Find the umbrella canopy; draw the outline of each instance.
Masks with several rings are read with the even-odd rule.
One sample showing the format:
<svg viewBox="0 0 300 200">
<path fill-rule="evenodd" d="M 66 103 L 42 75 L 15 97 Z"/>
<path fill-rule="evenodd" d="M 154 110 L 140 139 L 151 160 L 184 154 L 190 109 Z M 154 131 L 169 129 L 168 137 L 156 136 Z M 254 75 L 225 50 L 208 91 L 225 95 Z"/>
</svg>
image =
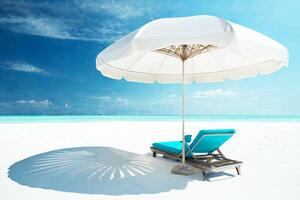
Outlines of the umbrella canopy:
<svg viewBox="0 0 300 200">
<path fill-rule="evenodd" d="M 227 80 L 239 79 L 272 73 L 284 66 L 288 65 L 288 51 L 284 46 L 264 35 L 250 29 L 217 17 L 209 16 L 196 16 L 190 17 L 158 19 L 148 23 L 119 40 L 98 54 L 96 61 L 98 70 L 105 76 L 115 79 L 124 79 L 128 81 L 151 83 L 157 82 L 162 83 L 182 83 L 182 64 L 181 59 L 178 59 L 181 49 L 181 45 L 186 44 L 189 57 L 185 62 L 185 72 L 184 79 L 186 83 L 190 83 L 194 81 L 199 83 L 210 82 L 219 82 Z"/>
<path fill-rule="evenodd" d="M 184 118 L 184 84 L 194 82 L 201 83 L 240 79 L 268 74 L 274 72 L 288 64 L 288 50 L 282 45 L 268 37 L 250 29 L 226 20 L 217 17 L 203 15 L 205 16 L 199 16 L 176 18 L 168 18 L 155 20 L 148 23 L 117 41 L 99 53 L 96 59 L 96 64 L 97 68 L 104 76 L 116 79 L 124 79 L 128 81 L 147 83 L 182 83 L 182 163 L 185 164 L 185 142 L 184 131 L 185 127 Z M 182 174 L 188 174 L 187 168 L 180 167 L 175 170 Z"/>
</svg>

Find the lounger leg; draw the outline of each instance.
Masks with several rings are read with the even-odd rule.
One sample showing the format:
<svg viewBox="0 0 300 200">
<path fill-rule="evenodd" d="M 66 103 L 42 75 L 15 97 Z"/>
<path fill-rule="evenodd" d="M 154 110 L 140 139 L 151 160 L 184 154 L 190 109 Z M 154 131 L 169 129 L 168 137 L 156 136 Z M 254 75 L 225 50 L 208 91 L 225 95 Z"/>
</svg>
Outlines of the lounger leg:
<svg viewBox="0 0 300 200">
<path fill-rule="evenodd" d="M 237 167 L 236 168 L 237 174 L 240 175 L 241 175 L 241 167 L 239 166 Z"/>
<path fill-rule="evenodd" d="M 156 157 L 156 151 L 153 151 L 153 157 Z"/>
<path fill-rule="evenodd" d="M 206 172 L 204 171 L 202 171 L 203 179 L 203 181 L 206 181 Z"/>
</svg>

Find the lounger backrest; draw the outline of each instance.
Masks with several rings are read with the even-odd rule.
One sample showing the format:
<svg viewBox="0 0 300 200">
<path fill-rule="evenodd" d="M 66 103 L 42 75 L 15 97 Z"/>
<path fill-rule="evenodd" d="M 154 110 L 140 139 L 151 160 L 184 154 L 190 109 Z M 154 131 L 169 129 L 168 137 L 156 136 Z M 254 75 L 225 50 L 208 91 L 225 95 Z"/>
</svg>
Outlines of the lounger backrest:
<svg viewBox="0 0 300 200">
<path fill-rule="evenodd" d="M 235 131 L 234 129 L 219 129 L 215 130 L 201 130 L 191 144 L 190 147 L 193 153 L 210 153 L 216 150 L 222 145 L 230 138 L 231 138 Z"/>
</svg>

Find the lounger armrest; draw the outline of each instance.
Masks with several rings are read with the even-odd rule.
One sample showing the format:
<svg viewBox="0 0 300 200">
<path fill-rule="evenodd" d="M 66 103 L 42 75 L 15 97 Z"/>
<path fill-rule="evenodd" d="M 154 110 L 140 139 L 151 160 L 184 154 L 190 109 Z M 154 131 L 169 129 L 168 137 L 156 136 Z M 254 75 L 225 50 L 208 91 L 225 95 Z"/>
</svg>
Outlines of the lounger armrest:
<svg viewBox="0 0 300 200">
<path fill-rule="evenodd" d="M 185 135 L 185 139 L 186 143 L 190 143 L 192 140 L 192 135 Z"/>
</svg>

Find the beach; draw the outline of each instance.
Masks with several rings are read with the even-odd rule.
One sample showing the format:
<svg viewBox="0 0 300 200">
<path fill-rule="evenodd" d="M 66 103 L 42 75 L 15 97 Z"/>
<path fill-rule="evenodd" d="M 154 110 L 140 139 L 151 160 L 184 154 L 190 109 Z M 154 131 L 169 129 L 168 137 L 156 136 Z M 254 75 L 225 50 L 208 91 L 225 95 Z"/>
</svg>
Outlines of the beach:
<svg viewBox="0 0 300 200">
<path fill-rule="evenodd" d="M 170 169 L 177 162 L 159 157 L 153 159 L 149 148 L 153 142 L 179 140 L 181 133 L 181 121 L 169 121 L 149 120 L 145 121 L 107 120 L 109 121 L 75 122 L 27 123 L 0 123 L 0 156 L 1 160 L 0 171 L 0 196 L 2 200 L 39 199 L 64 200 L 103 199 L 178 199 L 188 198 L 233 199 L 284 199 L 295 200 L 300 198 L 298 190 L 300 183 L 299 159 L 300 122 L 219 121 L 187 121 L 186 126 L 186 134 L 196 135 L 200 129 L 235 128 L 237 133 L 220 148 L 224 154 L 229 158 L 243 161 L 241 177 L 237 175 L 234 169 L 221 173 L 211 173 L 204 181 L 202 174 L 198 173 L 191 176 L 182 176 L 171 174 Z M 91 158 L 91 155 L 98 155 L 99 163 L 103 158 L 108 162 L 112 159 L 112 167 L 121 164 L 115 160 L 120 157 L 123 164 L 129 163 L 128 158 L 145 162 L 145 171 L 132 169 L 133 174 L 121 174 L 117 178 L 115 171 L 111 167 L 106 170 L 111 172 L 109 177 L 105 178 L 92 169 L 85 170 L 89 162 L 98 162 L 90 159 L 86 162 L 82 159 Z M 31 167 L 30 160 L 24 162 L 20 161 L 45 152 L 49 153 L 33 159 L 44 159 L 40 169 L 26 174 Z M 61 165 L 48 173 L 40 173 L 41 169 L 47 171 L 50 162 Z M 67 165 L 71 158 L 80 158 L 82 163 L 75 165 Z M 85 182 L 91 186 L 96 185 L 100 188 L 83 188 Z M 74 185 L 67 184 L 68 178 L 73 181 Z M 82 171 L 76 171 L 80 165 Z M 32 180 L 26 180 L 29 176 Z"/>
</svg>

